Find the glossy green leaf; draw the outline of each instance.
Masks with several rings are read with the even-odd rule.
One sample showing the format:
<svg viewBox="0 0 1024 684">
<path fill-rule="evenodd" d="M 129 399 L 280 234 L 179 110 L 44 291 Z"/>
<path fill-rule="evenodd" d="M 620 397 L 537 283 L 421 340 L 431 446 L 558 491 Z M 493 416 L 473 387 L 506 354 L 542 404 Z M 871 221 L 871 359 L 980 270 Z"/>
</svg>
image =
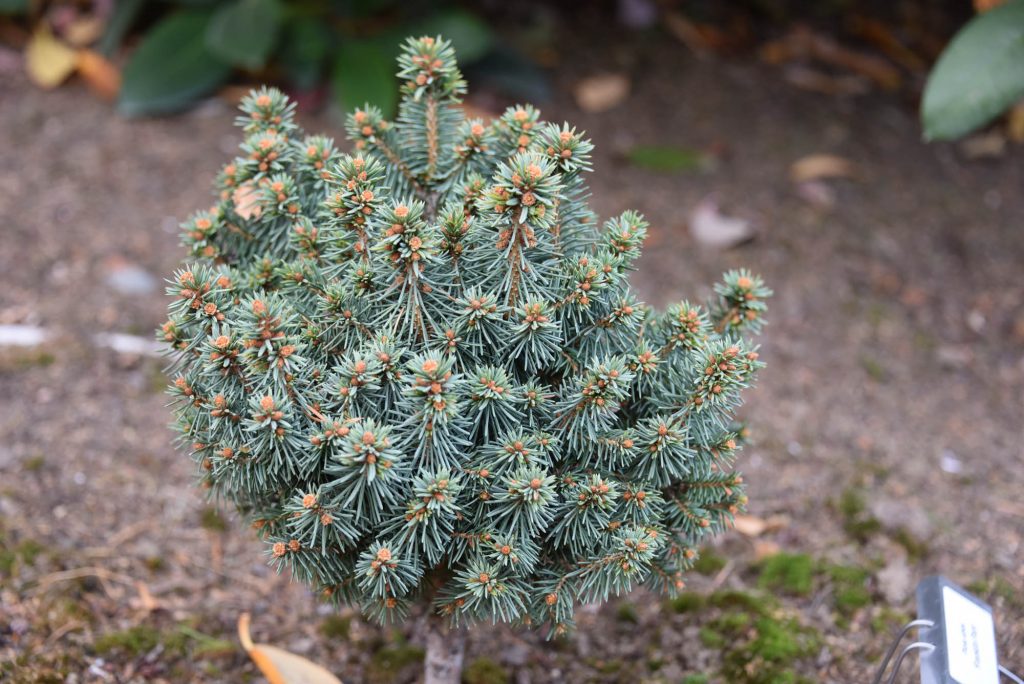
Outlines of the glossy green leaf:
<svg viewBox="0 0 1024 684">
<path fill-rule="evenodd" d="M 481 61 L 469 65 L 466 70 L 468 78 L 480 89 L 496 90 L 513 99 L 530 101 L 535 103 L 549 100 L 551 96 L 551 86 L 545 73 L 537 64 L 526 58 L 518 51 L 496 44 Z"/>
<path fill-rule="evenodd" d="M 493 33 L 484 21 L 478 15 L 462 10 L 454 9 L 437 14 L 426 21 L 415 31 L 415 35 L 440 35 L 451 41 L 461 64 L 468 64 L 479 60 L 490 51 L 493 45 Z"/>
<path fill-rule="evenodd" d="M 698 151 L 658 145 L 660 146 L 638 146 L 631 149 L 628 154 L 629 162 L 635 166 L 661 172 L 670 172 L 699 170 L 705 166 L 706 160 L 705 156 Z"/>
<path fill-rule="evenodd" d="M 331 78 L 334 96 L 345 112 L 368 103 L 378 106 L 388 118 L 394 113 L 398 97 L 395 61 L 391 52 L 375 41 L 352 41 L 344 41 L 338 48 Z"/>
<path fill-rule="evenodd" d="M 989 122 L 1024 95 L 1024 0 L 1011 1 L 974 18 L 955 36 L 938 61 L 927 82 L 922 101 L 922 120 L 926 139 L 955 139 Z"/>
<path fill-rule="evenodd" d="M 290 83 L 300 89 L 309 89 L 315 87 L 321 80 L 324 64 L 334 38 L 329 28 L 322 19 L 314 16 L 297 16 L 288 21 L 284 30 L 281 47 L 278 57 Z"/>
<path fill-rule="evenodd" d="M 29 0 L 0 0 L 0 15 L 18 15 L 27 13 L 29 8 Z"/>
<path fill-rule="evenodd" d="M 145 3 L 145 0 L 121 0 L 116 3 L 99 42 L 96 50 L 109 57 L 120 46 L 125 36 L 134 23 Z"/>
<path fill-rule="evenodd" d="M 118 105 L 119 112 L 129 116 L 166 113 L 184 109 L 198 99 L 212 92 L 228 78 L 232 67 L 208 51 L 205 44 L 204 34 L 211 15 L 206 10 L 181 10 L 164 19 L 147 33 L 125 67 Z"/>
<path fill-rule="evenodd" d="M 282 25 L 283 9 L 278 0 L 233 0 L 218 9 L 212 18 L 205 33 L 206 45 L 210 52 L 227 62 L 248 69 L 258 69 L 264 66 L 275 44 Z"/>
</svg>

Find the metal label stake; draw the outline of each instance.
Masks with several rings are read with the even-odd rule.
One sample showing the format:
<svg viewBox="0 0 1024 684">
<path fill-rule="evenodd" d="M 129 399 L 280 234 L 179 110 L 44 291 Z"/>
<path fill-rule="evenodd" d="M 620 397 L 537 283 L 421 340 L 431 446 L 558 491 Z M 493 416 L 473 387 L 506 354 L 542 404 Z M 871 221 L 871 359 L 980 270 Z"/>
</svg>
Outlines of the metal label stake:
<svg viewBox="0 0 1024 684">
<path fill-rule="evenodd" d="M 921 581 L 917 589 L 918 618 L 903 627 L 891 645 L 881 663 L 872 684 L 881 684 L 889 664 L 903 640 L 912 629 L 918 629 L 917 640 L 905 647 L 896 659 L 886 683 L 893 684 L 906 656 L 916 650 L 920 655 L 921 684 L 999 684 L 1000 674 L 1019 684 L 1024 684 L 1019 677 L 998 663 L 993 615 L 991 607 L 959 586 L 942 576 L 930 576 Z"/>
</svg>

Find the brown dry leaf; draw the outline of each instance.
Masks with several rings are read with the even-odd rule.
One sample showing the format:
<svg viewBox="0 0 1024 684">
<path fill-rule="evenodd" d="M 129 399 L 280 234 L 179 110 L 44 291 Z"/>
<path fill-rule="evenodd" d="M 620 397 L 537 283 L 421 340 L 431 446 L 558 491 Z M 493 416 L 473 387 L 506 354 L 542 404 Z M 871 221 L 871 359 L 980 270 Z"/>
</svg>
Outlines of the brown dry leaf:
<svg viewBox="0 0 1024 684">
<path fill-rule="evenodd" d="M 834 155 L 822 154 L 814 154 L 802 158 L 793 163 L 790 168 L 790 177 L 793 182 L 800 183 L 827 178 L 850 178 L 856 176 L 856 165 L 848 159 Z"/>
<path fill-rule="evenodd" d="M 765 532 L 776 532 L 789 526 L 791 522 L 791 518 L 787 515 L 783 514 L 776 514 L 768 517 L 765 521 L 767 526 Z"/>
<path fill-rule="evenodd" d="M 120 89 L 121 81 L 121 75 L 118 69 L 108 60 L 97 52 L 90 50 L 80 50 L 77 54 L 77 60 L 76 64 L 78 72 L 92 90 L 102 97 L 111 100 L 115 99 Z"/>
<path fill-rule="evenodd" d="M 340 680 L 324 668 L 304 658 L 279 648 L 264 644 L 253 644 L 250 634 L 250 613 L 243 613 L 238 620 L 239 637 L 243 647 L 270 684 L 342 684 Z"/>
<path fill-rule="evenodd" d="M 250 86 L 238 84 L 229 84 L 220 88 L 217 93 L 217 97 L 222 101 L 228 104 L 233 108 L 238 106 L 239 102 L 245 97 L 253 91 Z"/>
<path fill-rule="evenodd" d="M 753 543 L 753 549 L 755 560 L 758 561 L 762 560 L 768 557 L 776 555 L 781 552 L 781 546 L 777 543 L 773 541 L 763 540 L 758 540 Z"/>
<path fill-rule="evenodd" d="M 754 232 L 749 222 L 743 219 L 726 216 L 720 213 L 715 202 L 710 199 L 704 199 L 696 206 L 690 217 L 689 227 L 691 234 L 700 245 L 723 249 L 729 248 L 747 241 L 754 237 Z"/>
<path fill-rule="evenodd" d="M 1014 142 L 1019 143 L 1024 142 L 1024 101 L 1019 102 L 1010 109 L 1007 116 L 1007 136 Z"/>
<path fill-rule="evenodd" d="M 136 588 L 138 592 L 138 598 L 130 601 L 131 605 L 147 613 L 150 613 L 160 609 L 162 607 L 159 601 L 154 598 L 147 585 L 141 581 L 136 581 Z"/>
<path fill-rule="evenodd" d="M 46 24 L 39 24 L 26 47 L 25 58 L 25 64 L 28 75 L 35 84 L 45 89 L 51 89 L 57 87 L 74 71 L 76 64 L 76 54 L 74 50 L 57 39 Z"/>
<path fill-rule="evenodd" d="M 628 77 L 622 74 L 613 74 L 609 73 L 592 76 L 584 79 L 579 82 L 574 90 L 575 99 L 579 107 L 587 112 L 601 112 L 609 110 L 621 104 L 628 97 L 630 89 L 630 81 Z"/>
<path fill-rule="evenodd" d="M 886 60 L 874 55 L 847 48 L 830 37 L 813 31 L 806 27 L 797 26 L 781 39 L 768 43 L 761 48 L 760 55 L 763 60 L 772 64 L 781 64 L 792 61 L 805 60 L 814 60 L 864 76 L 886 90 L 897 90 L 902 82 L 902 76 L 899 70 Z"/>
<path fill-rule="evenodd" d="M 927 61 L 910 49 L 900 37 L 896 35 L 890 27 L 882 21 L 864 16 L 853 16 L 848 23 L 853 34 L 874 45 L 890 58 L 911 72 L 920 72 L 926 70 L 928 66 Z"/>
<path fill-rule="evenodd" d="M 500 114 L 490 107 L 483 106 L 469 101 L 464 101 L 461 106 L 467 119 L 482 119 L 485 125 L 489 125 L 494 120 L 498 118 Z"/>
<path fill-rule="evenodd" d="M 240 185 L 235 190 L 232 195 L 235 211 L 242 219 L 259 218 L 261 211 L 259 204 L 259 190 L 254 182 L 248 181 Z"/>
<path fill-rule="evenodd" d="M 963 155 L 969 159 L 997 158 L 1004 155 L 1007 143 L 1007 138 L 1001 130 L 996 129 L 985 133 L 979 133 L 968 137 L 960 141 L 958 146 Z"/>
<path fill-rule="evenodd" d="M 669 10 L 663 14 L 663 23 L 668 32 L 689 48 L 696 56 L 703 58 L 713 54 L 734 54 L 749 47 L 752 35 L 749 23 L 738 16 L 725 28 L 706 23 L 695 22 L 680 12 L 673 10 Z"/>
<path fill-rule="evenodd" d="M 756 516 L 744 514 L 735 515 L 733 527 L 741 534 L 748 537 L 757 537 L 764 533 L 768 528 L 768 522 L 762 518 Z"/>
<path fill-rule="evenodd" d="M 796 64 L 790 64 L 785 68 L 784 75 L 785 80 L 796 87 L 812 92 L 840 96 L 861 95 L 870 92 L 871 88 L 870 81 L 862 76 L 849 74 L 834 76 L 823 71 Z"/>
<path fill-rule="evenodd" d="M 679 12 L 669 10 L 663 17 L 665 27 L 669 32 L 698 56 L 706 56 L 713 50 L 696 24 Z"/>
<path fill-rule="evenodd" d="M 977 13 L 982 13 L 1004 4 L 1007 0 L 974 0 L 973 4 Z"/>
<path fill-rule="evenodd" d="M 97 41 L 103 34 L 106 24 L 100 17 L 94 16 L 83 16 L 75 19 L 62 31 L 63 38 L 71 45 L 75 47 L 85 47 Z"/>
</svg>

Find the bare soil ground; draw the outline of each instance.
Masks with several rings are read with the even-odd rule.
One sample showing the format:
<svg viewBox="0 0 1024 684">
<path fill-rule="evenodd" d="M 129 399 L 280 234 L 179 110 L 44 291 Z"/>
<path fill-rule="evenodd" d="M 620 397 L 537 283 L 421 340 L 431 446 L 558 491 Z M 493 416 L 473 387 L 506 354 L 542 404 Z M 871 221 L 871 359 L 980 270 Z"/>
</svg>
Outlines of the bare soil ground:
<svg viewBox="0 0 1024 684">
<path fill-rule="evenodd" d="M 951 145 L 923 145 L 911 103 L 880 94 L 844 100 L 792 90 L 769 68 L 749 61 L 701 62 L 667 38 L 578 47 L 587 59 L 560 68 L 545 118 L 573 121 L 598 143 L 593 201 L 604 217 L 636 207 L 654 224 L 635 284 L 651 304 L 703 297 L 720 271 L 744 265 L 763 274 L 777 292 L 762 353 L 768 365 L 745 410 L 753 435 L 739 462 L 749 484 L 750 513 L 771 523 L 757 537 L 732 533 L 707 551 L 684 599 L 670 603 L 641 592 L 581 616 L 579 631 L 558 643 L 501 628 L 472 631 L 467 682 L 865 682 L 894 629 L 913 612 L 913 587 L 926 574 L 942 573 L 978 592 L 995 606 L 1001 661 L 1024 670 L 1024 337 L 1024 156 L 1018 148 L 999 158 L 969 162 Z M 412 681 L 422 654 L 417 627 L 381 631 L 351 613 L 333 614 L 301 587 L 271 573 L 253 534 L 213 508 L 193 486 L 191 461 L 172 447 L 159 360 L 100 348 L 90 341 L 97 331 L 148 335 L 164 318 L 162 287 L 125 295 L 108 278 L 130 264 L 160 279 L 180 261 L 176 222 L 206 202 L 214 171 L 236 146 L 231 109 L 218 100 L 169 120 L 125 121 L 76 85 L 45 94 L 17 78 L 0 84 L 0 324 L 35 324 L 57 332 L 41 349 L 0 349 L 0 679 L 21 682 L 261 681 L 233 640 L 238 614 L 252 611 L 255 636 L 328 665 L 347 682 Z M 712 195 L 725 213 L 751 220 L 759 233 L 751 243 L 725 252 L 701 249 L 686 230 L 692 207 Z M 830 182 L 832 207 L 811 204 L 787 177 L 791 162 L 814 152 L 842 155 L 858 165 L 855 179 Z M 579 77 L 622 68 L 632 74 L 632 95 L 617 109 L 599 115 L 579 112 L 568 92 Z M 624 153 L 637 144 L 667 144 L 719 153 L 714 169 L 666 174 L 630 166 Z M 325 118 L 304 123 L 342 135 L 337 123 Z"/>
</svg>

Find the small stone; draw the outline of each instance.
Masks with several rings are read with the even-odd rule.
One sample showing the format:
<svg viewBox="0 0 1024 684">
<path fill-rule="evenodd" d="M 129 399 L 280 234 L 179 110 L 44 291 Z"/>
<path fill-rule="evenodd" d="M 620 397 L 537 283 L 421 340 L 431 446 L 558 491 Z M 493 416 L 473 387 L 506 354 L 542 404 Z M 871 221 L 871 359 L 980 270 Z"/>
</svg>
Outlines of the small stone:
<svg viewBox="0 0 1024 684">
<path fill-rule="evenodd" d="M 879 587 L 887 602 L 894 605 L 902 604 L 910 595 L 914 586 L 911 570 L 904 557 L 900 556 L 891 560 L 877 575 Z"/>
<path fill-rule="evenodd" d="M 689 223 L 690 233 L 699 244 L 712 248 L 725 249 L 738 245 L 753 239 L 754 233 L 749 222 L 743 219 L 726 216 L 719 212 L 717 204 L 712 199 L 705 199 L 698 204 L 691 214 Z"/>
<path fill-rule="evenodd" d="M 158 284 L 157 278 L 136 264 L 119 260 L 108 266 L 108 271 L 105 279 L 105 283 L 120 294 L 127 295 L 141 295 L 153 293 L 157 290 Z"/>
<path fill-rule="evenodd" d="M 289 643 L 289 650 L 295 653 L 303 654 L 311 652 L 316 644 L 315 639 L 304 637 L 293 640 Z"/>
<path fill-rule="evenodd" d="M 944 449 L 940 456 L 940 467 L 944 472 L 952 474 L 961 474 L 963 471 L 963 463 L 959 458 L 956 453 L 949 449 Z"/>
<path fill-rule="evenodd" d="M 609 73 L 592 76 L 584 79 L 579 82 L 574 90 L 575 98 L 579 107 L 588 112 L 602 112 L 613 108 L 622 103 L 628 97 L 630 89 L 630 79 L 624 74 Z"/>
<path fill-rule="evenodd" d="M 904 530 L 920 540 L 929 539 L 933 534 L 932 524 L 926 511 L 920 507 L 898 499 L 883 497 L 871 499 L 870 512 L 887 530 L 894 531 Z"/>
<path fill-rule="evenodd" d="M 518 667 L 525 665 L 527 663 L 530 654 L 527 645 L 521 642 L 514 642 L 503 647 L 501 656 L 504 662 L 510 665 Z"/>
</svg>

